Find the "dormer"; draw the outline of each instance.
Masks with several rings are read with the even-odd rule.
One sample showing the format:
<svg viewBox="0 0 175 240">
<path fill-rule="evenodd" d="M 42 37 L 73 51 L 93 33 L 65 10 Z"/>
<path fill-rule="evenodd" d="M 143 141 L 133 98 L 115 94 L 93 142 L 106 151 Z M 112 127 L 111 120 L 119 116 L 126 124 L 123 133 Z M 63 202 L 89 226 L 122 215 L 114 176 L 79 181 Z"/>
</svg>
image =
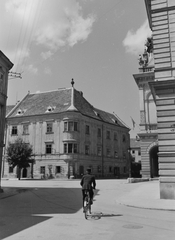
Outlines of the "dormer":
<svg viewBox="0 0 175 240">
<path fill-rule="evenodd" d="M 48 106 L 46 112 L 47 113 L 53 112 L 54 111 L 56 107 L 54 106 Z"/>
<path fill-rule="evenodd" d="M 24 109 L 18 109 L 16 116 L 17 115 L 18 116 L 22 115 L 27 111 Z"/>
</svg>

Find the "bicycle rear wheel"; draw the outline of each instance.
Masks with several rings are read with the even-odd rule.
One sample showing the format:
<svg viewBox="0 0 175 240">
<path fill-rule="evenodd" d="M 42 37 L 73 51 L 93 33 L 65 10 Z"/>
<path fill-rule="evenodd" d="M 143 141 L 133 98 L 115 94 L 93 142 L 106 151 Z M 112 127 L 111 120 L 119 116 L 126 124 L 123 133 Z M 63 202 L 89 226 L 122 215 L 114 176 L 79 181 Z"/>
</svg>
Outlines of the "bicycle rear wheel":
<svg viewBox="0 0 175 240">
<path fill-rule="evenodd" d="M 89 209 L 88 202 L 86 200 L 84 203 L 84 211 L 85 219 L 87 219 L 88 215 L 88 207 Z"/>
</svg>

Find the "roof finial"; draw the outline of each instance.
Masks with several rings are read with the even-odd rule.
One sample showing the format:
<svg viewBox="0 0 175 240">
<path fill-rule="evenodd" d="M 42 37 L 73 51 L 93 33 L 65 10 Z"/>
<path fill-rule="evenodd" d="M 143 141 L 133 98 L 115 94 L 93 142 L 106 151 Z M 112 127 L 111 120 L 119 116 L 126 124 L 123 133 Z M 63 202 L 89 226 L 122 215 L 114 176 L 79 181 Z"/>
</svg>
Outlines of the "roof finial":
<svg viewBox="0 0 175 240">
<path fill-rule="evenodd" d="M 74 84 L 75 83 L 73 77 L 71 83 L 73 88 Z"/>
</svg>

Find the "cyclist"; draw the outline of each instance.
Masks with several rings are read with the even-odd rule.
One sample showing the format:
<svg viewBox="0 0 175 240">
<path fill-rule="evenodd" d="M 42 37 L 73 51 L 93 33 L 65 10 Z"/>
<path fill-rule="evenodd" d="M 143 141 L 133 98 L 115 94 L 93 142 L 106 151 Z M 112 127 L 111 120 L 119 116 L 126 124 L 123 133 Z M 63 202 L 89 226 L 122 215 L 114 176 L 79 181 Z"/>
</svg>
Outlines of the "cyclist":
<svg viewBox="0 0 175 240">
<path fill-rule="evenodd" d="M 95 189 L 96 185 L 95 176 L 93 175 L 91 175 L 91 168 L 87 168 L 86 173 L 82 178 L 80 184 L 82 187 L 83 203 L 83 212 L 84 210 L 84 201 L 86 196 L 85 191 L 87 190 L 89 191 L 90 199 L 90 204 L 93 204 L 93 196 L 94 194 L 93 189 Z"/>
</svg>

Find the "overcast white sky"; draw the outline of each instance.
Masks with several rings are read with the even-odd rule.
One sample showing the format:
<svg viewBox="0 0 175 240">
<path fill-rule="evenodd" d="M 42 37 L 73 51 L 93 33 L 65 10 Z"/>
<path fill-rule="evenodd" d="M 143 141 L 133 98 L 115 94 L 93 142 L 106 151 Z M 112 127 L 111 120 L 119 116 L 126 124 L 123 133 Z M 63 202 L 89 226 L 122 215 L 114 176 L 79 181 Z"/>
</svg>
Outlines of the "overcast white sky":
<svg viewBox="0 0 175 240">
<path fill-rule="evenodd" d="M 0 25 L 0 49 L 14 64 L 12 71 L 22 73 L 22 79 L 9 79 L 8 96 L 8 104 L 15 104 L 17 100 L 21 100 L 29 92 L 46 91 L 64 87 L 70 87 L 71 78 L 74 78 L 75 84 L 75 88 L 83 92 L 85 97 L 91 104 L 100 109 L 110 112 L 115 112 L 128 126 L 132 128 L 131 116 L 139 125 L 139 96 L 138 89 L 132 75 L 138 72 L 138 54 L 143 53 L 145 40 L 151 33 L 148 25 L 145 5 L 143 0 L 32 0 L 0 0 L 0 14 L 1 18 Z M 138 131 L 138 127 L 130 133 L 133 135 Z"/>
</svg>

